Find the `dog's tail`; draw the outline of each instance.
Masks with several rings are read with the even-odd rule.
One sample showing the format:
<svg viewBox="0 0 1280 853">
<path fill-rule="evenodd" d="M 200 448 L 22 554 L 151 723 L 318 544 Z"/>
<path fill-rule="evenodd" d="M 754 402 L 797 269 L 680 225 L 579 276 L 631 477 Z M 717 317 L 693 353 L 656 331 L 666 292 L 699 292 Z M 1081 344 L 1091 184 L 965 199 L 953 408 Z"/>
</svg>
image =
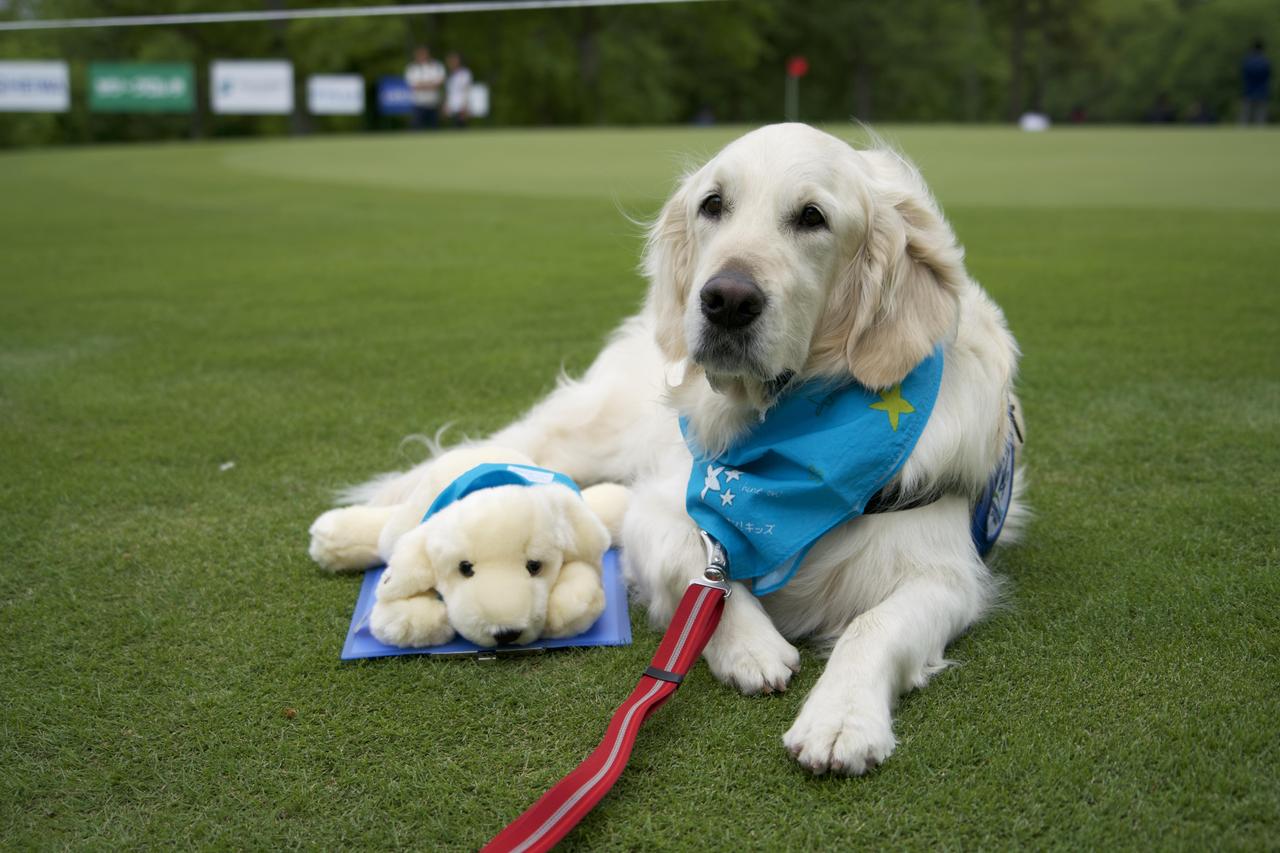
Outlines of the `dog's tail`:
<svg viewBox="0 0 1280 853">
<path fill-rule="evenodd" d="M 342 488 L 335 493 L 335 501 L 338 506 L 350 505 L 385 506 L 402 503 L 407 500 L 421 478 L 419 468 L 448 449 L 444 439 L 446 434 L 453 426 L 451 422 L 441 426 L 433 436 L 414 434 L 405 437 L 400 444 L 401 453 L 407 456 L 406 448 L 410 445 L 419 445 L 426 449 L 426 456 L 410 470 L 384 473 L 362 483 Z"/>
<path fill-rule="evenodd" d="M 335 503 L 339 506 L 355 505 L 376 506 L 387 506 L 401 503 L 407 500 L 417 479 L 411 472 L 389 472 L 377 476 L 367 482 L 339 489 L 335 495 Z"/>
</svg>

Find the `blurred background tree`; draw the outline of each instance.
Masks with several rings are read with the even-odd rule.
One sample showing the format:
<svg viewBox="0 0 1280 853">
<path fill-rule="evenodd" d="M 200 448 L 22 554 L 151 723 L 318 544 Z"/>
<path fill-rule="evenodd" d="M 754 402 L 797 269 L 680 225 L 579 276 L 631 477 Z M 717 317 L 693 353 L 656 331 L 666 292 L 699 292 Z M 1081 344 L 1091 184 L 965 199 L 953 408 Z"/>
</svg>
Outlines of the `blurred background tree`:
<svg viewBox="0 0 1280 853">
<path fill-rule="evenodd" d="M 492 86 L 492 125 L 645 124 L 700 121 L 751 122 L 778 120 L 782 115 L 784 65 L 788 56 L 805 54 L 812 69 L 801 85 L 801 118 L 808 120 L 987 122 L 1012 120 L 1028 109 L 1045 112 L 1056 120 L 1143 121 L 1162 103 L 1178 118 L 1234 120 L 1238 108 L 1240 60 L 1254 37 L 1280 46 L 1280 4 L 1274 0 L 841 0 L 729 0 L 702 4 L 308 20 L 284 22 L 0 33 L 0 58 L 65 59 L 71 63 L 73 102 L 68 114 L 0 114 L 0 145 L 260 134 L 403 127 L 401 119 L 377 116 L 373 89 L 380 75 L 401 74 L 414 44 L 428 43 L 438 55 L 459 49 L 478 79 Z M 198 110 L 192 115 L 90 115 L 84 89 L 89 61 L 191 61 L 197 70 Z M 208 109 L 208 63 L 214 59 L 285 58 L 294 61 L 298 111 L 293 117 L 215 116 Z M 0 0 L 0 20 L 226 10 L 203 0 Z M 309 73 L 362 73 L 369 87 L 367 117 L 315 117 L 305 114 L 304 86 Z M 235 7 L 251 9 L 373 4 L 376 0 L 244 0 Z"/>
</svg>

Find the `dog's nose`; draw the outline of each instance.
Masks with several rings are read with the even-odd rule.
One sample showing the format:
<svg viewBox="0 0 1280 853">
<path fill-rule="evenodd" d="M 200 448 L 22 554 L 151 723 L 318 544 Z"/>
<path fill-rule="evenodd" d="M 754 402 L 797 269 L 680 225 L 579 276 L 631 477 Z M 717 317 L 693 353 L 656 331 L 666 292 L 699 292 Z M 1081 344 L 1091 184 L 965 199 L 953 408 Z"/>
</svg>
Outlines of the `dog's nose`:
<svg viewBox="0 0 1280 853">
<path fill-rule="evenodd" d="M 749 276 L 733 271 L 725 271 L 715 275 L 705 284 L 700 293 L 701 309 L 705 318 L 712 324 L 725 329 L 739 329 L 750 325 L 763 311 L 765 300 L 763 292 Z"/>
<path fill-rule="evenodd" d="M 507 629 L 507 630 L 494 631 L 492 635 L 498 644 L 503 645 L 512 643 L 519 637 L 522 632 L 520 629 Z"/>
</svg>

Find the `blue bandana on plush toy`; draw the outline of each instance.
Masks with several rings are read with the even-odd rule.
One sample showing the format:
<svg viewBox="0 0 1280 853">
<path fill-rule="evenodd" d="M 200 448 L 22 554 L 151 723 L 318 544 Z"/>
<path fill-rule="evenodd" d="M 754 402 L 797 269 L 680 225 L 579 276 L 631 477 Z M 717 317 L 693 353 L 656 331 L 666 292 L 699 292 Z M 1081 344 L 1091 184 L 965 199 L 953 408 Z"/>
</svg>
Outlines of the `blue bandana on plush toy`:
<svg viewBox="0 0 1280 853">
<path fill-rule="evenodd" d="M 483 489 L 509 485 L 532 486 L 537 485 L 560 484 L 580 494 L 579 488 L 571 478 L 561 473 L 529 465 L 486 463 L 472 468 L 451 482 L 437 497 L 424 514 L 422 522 L 426 522 L 430 517 L 469 494 Z"/>
<path fill-rule="evenodd" d="M 893 479 L 913 450 L 936 402 L 944 365 L 941 345 L 895 386 L 879 393 L 855 383 L 834 386 L 829 380 L 816 380 L 785 391 L 760 423 L 716 459 L 708 458 L 688 441 L 688 421 L 680 421 L 694 458 L 686 500 L 687 513 L 726 549 L 730 578 L 750 582 L 757 596 L 773 592 L 790 580 L 813 544 L 832 528 L 861 514 L 869 501 Z"/>
</svg>

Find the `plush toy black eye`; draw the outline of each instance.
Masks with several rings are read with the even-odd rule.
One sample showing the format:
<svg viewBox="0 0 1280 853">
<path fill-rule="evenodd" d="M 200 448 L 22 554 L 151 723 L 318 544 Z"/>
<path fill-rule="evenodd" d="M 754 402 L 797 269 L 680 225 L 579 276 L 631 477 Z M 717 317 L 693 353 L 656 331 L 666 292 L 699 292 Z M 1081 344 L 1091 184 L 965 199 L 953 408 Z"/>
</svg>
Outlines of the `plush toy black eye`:
<svg viewBox="0 0 1280 853">
<path fill-rule="evenodd" d="M 704 199 L 699 209 L 701 214 L 711 219 L 719 219 L 722 213 L 723 207 L 723 202 L 720 194 L 713 194 Z"/>
<path fill-rule="evenodd" d="M 806 205 L 800 213 L 797 221 L 802 228 L 809 229 L 816 229 L 825 227 L 826 221 L 821 211 L 815 205 Z"/>
<path fill-rule="evenodd" d="M 458 568 L 461 575 L 468 578 L 474 575 L 474 565 L 469 561 L 464 560 L 459 563 Z"/>
<path fill-rule="evenodd" d="M 530 560 L 526 562 L 526 567 L 530 575 L 536 576 L 540 571 L 542 567 L 541 561 L 535 560 Z"/>
</svg>

